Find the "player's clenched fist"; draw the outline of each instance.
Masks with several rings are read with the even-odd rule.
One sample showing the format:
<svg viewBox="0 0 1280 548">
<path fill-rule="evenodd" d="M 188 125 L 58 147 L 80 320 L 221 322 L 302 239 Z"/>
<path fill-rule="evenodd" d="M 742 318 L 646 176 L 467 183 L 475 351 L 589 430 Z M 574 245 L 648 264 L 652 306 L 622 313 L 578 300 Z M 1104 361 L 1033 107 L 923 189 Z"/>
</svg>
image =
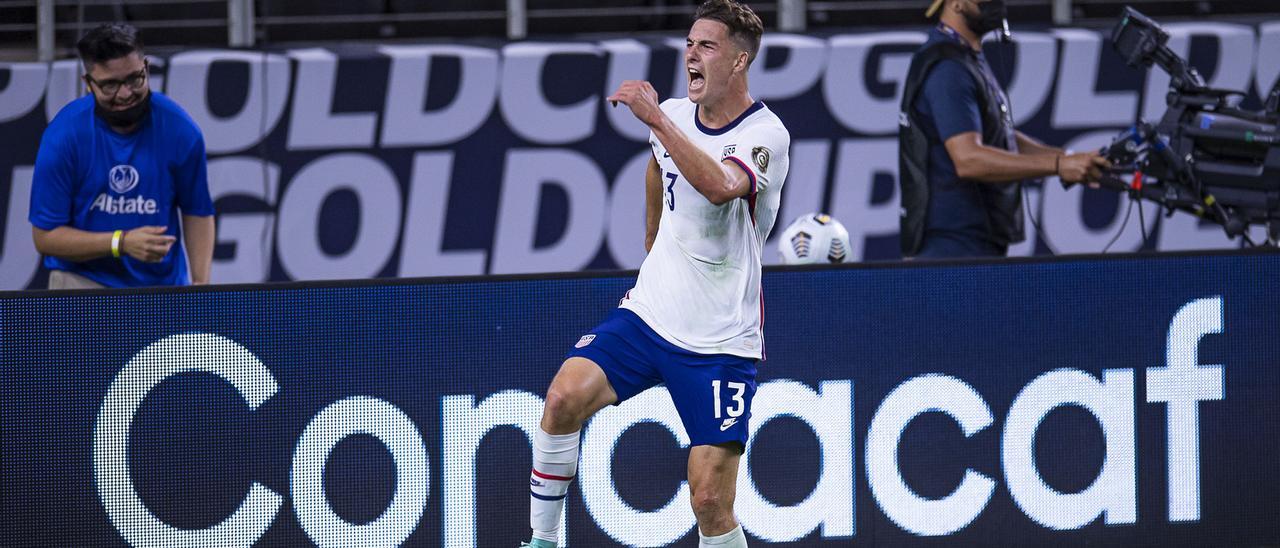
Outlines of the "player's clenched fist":
<svg viewBox="0 0 1280 548">
<path fill-rule="evenodd" d="M 658 95 L 656 91 L 648 81 L 634 80 L 625 80 L 614 93 L 606 99 L 615 105 L 620 102 L 628 106 L 639 120 L 647 125 L 652 126 L 656 124 L 662 115 L 658 102 Z"/>
</svg>

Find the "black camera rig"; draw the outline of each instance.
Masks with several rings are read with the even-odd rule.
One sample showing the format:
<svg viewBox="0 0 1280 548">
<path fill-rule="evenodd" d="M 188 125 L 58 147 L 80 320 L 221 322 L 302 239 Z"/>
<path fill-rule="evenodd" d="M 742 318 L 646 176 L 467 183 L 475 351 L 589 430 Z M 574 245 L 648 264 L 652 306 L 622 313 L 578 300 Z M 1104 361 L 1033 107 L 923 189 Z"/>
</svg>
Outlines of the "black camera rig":
<svg viewBox="0 0 1280 548">
<path fill-rule="evenodd" d="M 1113 165 L 1100 182 L 1104 186 L 1164 205 L 1168 215 L 1179 209 L 1220 224 L 1231 239 L 1239 235 L 1252 244 L 1246 230 L 1253 224 L 1268 226 L 1267 244 L 1275 245 L 1280 236 L 1280 116 L 1280 81 L 1272 88 L 1262 111 L 1250 111 L 1237 108 L 1243 92 L 1208 88 L 1198 72 L 1166 46 L 1169 36 L 1157 23 L 1128 6 L 1110 35 L 1114 48 L 1132 68 L 1150 67 L 1154 63 L 1170 75 L 1170 90 L 1167 97 L 1168 109 L 1157 124 L 1140 122 L 1117 136 L 1102 152 Z M 1132 175 L 1130 181 L 1121 175 Z"/>
</svg>

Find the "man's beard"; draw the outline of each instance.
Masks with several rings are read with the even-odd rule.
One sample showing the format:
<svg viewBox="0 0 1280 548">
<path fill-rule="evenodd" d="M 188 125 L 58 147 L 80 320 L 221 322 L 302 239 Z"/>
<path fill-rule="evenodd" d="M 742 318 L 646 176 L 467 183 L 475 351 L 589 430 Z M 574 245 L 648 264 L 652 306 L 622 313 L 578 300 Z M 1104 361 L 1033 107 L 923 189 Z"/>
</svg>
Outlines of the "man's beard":
<svg viewBox="0 0 1280 548">
<path fill-rule="evenodd" d="M 100 102 L 95 101 L 95 113 L 115 129 L 128 129 L 139 123 L 149 112 L 151 104 L 150 93 L 147 93 L 137 104 L 122 110 L 111 110 L 104 108 Z"/>
<path fill-rule="evenodd" d="M 1004 0 L 990 0 L 978 4 L 978 14 L 964 13 L 965 21 L 971 31 L 980 38 L 989 32 L 1003 27 L 1004 21 L 1007 17 L 1007 8 Z"/>
</svg>

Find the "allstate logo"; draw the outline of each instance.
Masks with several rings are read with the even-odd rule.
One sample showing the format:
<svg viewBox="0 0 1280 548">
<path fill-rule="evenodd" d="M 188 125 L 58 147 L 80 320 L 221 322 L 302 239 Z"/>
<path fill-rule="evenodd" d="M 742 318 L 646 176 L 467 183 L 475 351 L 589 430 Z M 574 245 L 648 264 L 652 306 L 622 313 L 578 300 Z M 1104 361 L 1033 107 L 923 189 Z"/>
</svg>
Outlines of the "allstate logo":
<svg viewBox="0 0 1280 548">
<path fill-rule="evenodd" d="M 110 170 L 109 175 L 109 182 L 111 189 L 117 193 L 122 194 L 127 192 L 135 188 L 139 180 L 139 174 L 133 166 L 129 165 L 117 165 Z"/>
</svg>

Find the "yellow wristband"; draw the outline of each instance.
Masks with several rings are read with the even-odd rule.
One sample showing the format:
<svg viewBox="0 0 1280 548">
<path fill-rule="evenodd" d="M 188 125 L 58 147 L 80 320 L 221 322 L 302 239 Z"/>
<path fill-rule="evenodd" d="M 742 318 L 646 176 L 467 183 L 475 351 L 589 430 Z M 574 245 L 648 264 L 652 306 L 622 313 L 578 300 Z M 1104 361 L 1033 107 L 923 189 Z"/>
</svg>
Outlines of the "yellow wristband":
<svg viewBox="0 0 1280 548">
<path fill-rule="evenodd" d="M 111 242 L 111 252 L 113 257 L 120 258 L 121 254 L 120 246 L 124 231 L 122 230 L 116 230 L 113 234 Z"/>
</svg>

